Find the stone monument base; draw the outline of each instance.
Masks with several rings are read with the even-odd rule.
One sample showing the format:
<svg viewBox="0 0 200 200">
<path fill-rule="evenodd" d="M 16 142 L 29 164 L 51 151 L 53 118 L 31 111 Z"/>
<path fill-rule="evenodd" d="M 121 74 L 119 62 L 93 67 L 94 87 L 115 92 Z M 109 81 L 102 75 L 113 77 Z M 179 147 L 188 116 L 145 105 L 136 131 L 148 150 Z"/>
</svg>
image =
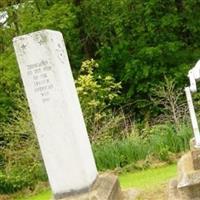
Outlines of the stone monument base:
<svg viewBox="0 0 200 200">
<path fill-rule="evenodd" d="M 69 196 L 58 200 L 121 200 L 122 198 L 122 194 L 120 186 L 118 180 L 117 176 L 110 174 L 101 174 L 103 175 L 99 175 L 97 179 L 93 185 L 91 187 L 88 192 L 87 192 L 80 194 Z"/>
<path fill-rule="evenodd" d="M 178 163 L 178 175 L 177 179 L 174 179 L 170 181 L 168 191 L 168 200 L 200 200 L 200 167 L 199 163 L 200 156 L 199 158 L 200 153 L 200 149 L 198 149 L 191 145 L 190 147 L 191 151 L 182 156 Z M 192 143 L 193 142 L 189 143 L 192 144 Z"/>
<path fill-rule="evenodd" d="M 72 195 L 58 200 L 134 200 L 137 195 L 138 195 L 134 189 L 134 191 L 130 190 L 127 190 L 123 192 L 122 191 L 120 187 L 119 182 L 117 176 L 116 176 L 112 174 L 105 173 L 100 175 L 99 176 L 95 182 L 91 187 L 88 192 L 82 193 L 83 194 Z"/>
</svg>

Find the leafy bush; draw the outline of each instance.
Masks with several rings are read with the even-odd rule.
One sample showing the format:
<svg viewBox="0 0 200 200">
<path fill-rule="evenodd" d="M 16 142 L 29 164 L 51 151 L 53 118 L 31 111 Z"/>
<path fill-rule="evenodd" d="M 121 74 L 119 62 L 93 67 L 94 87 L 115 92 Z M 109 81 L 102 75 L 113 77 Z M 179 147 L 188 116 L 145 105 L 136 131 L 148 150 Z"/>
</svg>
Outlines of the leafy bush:
<svg viewBox="0 0 200 200">
<path fill-rule="evenodd" d="M 27 187 L 32 188 L 40 181 L 47 181 L 47 177 L 44 169 L 41 163 L 41 162 L 37 164 L 33 163 L 34 166 L 31 166 L 30 163 L 27 165 L 23 165 L 23 164 L 19 166 L 19 165 L 15 166 L 13 165 L 9 170 L 5 170 L 8 172 L 3 171 L 0 171 L 0 193 L 12 193 Z"/>
<path fill-rule="evenodd" d="M 44 169 L 42 160 L 40 154 L 38 144 L 34 130 L 31 117 L 25 99 L 22 100 L 18 99 L 17 105 L 18 103 L 19 110 L 16 110 L 13 118 L 8 125 L 8 123 L 1 125 L 0 140 L 0 148 L 1 152 L 0 161 L 0 192 L 7 193 L 14 192 L 25 187 L 30 187 L 35 185 L 39 181 L 44 180 L 48 180 Z"/>
<path fill-rule="evenodd" d="M 93 71 L 99 67 L 98 63 L 92 59 L 84 61 L 81 66 L 80 73 L 76 81 L 76 85 L 85 120 L 89 133 L 92 142 L 95 141 L 98 136 L 99 131 L 107 122 L 108 116 L 111 117 L 112 113 L 110 107 L 116 100 L 119 96 L 120 91 L 121 87 L 121 83 L 115 83 L 115 79 L 110 75 L 104 76 L 98 74 Z"/>
</svg>

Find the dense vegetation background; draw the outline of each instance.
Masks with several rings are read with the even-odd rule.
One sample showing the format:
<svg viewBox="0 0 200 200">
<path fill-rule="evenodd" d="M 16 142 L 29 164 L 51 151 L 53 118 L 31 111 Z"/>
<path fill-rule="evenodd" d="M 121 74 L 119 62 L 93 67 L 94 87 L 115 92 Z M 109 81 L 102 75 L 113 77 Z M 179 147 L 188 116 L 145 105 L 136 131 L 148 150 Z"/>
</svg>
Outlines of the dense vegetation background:
<svg viewBox="0 0 200 200">
<path fill-rule="evenodd" d="M 0 192 L 11 192 L 27 186 L 32 186 L 39 180 L 46 180 L 46 176 L 43 168 L 31 119 L 26 101 L 12 44 L 13 37 L 42 29 L 54 29 L 62 32 L 73 71 L 89 134 L 93 147 L 98 168 L 102 170 L 126 166 L 139 160 L 147 160 L 152 156 L 162 160 L 170 160 L 170 156 L 186 149 L 192 132 L 188 126 L 188 116 L 183 89 L 188 83 L 186 74 L 199 58 L 200 52 L 200 3 L 196 0 L 170 0 L 166 1 L 154 0 L 0 0 L 0 12 L 7 11 L 9 17 L 6 21 L 0 24 L 0 165 Z"/>
</svg>

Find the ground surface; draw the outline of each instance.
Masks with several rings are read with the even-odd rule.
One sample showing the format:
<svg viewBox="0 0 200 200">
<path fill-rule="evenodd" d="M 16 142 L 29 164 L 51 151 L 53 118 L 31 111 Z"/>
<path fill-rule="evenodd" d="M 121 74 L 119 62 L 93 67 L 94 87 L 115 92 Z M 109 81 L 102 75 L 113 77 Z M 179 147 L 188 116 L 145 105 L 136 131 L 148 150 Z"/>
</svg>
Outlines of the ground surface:
<svg viewBox="0 0 200 200">
<path fill-rule="evenodd" d="M 167 182 L 162 184 L 156 188 L 152 190 L 147 191 L 143 191 L 141 194 L 137 199 L 138 200 L 166 200 L 167 198 L 166 190 L 168 182 L 167 184 Z"/>
<path fill-rule="evenodd" d="M 122 188 L 135 188 L 139 190 L 141 190 L 141 194 L 138 198 L 138 200 L 165 200 L 167 195 L 166 192 L 169 180 L 174 177 L 176 176 L 176 165 L 168 165 L 170 166 L 165 166 L 160 168 L 150 169 L 135 173 L 131 173 L 123 174 L 119 177 Z"/>
<path fill-rule="evenodd" d="M 120 184 L 123 189 L 131 188 L 135 188 L 141 191 L 141 195 L 138 198 L 138 200 L 162 200 L 166 199 L 166 190 L 168 183 L 170 179 L 176 176 L 176 165 L 174 164 L 175 165 L 170 165 L 158 168 L 150 169 L 142 171 L 131 173 L 126 173 L 119 175 Z M 51 197 L 51 193 L 49 188 L 44 187 L 43 190 L 38 193 L 33 195 L 33 193 L 22 193 L 12 196 L 6 196 L 0 195 L 0 200 L 49 200 Z"/>
</svg>

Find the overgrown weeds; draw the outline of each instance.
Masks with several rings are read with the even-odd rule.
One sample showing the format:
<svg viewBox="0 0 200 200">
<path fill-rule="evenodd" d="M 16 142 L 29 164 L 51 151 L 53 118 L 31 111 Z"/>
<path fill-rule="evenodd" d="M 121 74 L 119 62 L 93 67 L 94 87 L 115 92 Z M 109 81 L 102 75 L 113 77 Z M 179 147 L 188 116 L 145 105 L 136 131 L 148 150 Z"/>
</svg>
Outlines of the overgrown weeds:
<svg viewBox="0 0 200 200">
<path fill-rule="evenodd" d="M 174 155 L 180 152 L 187 150 L 189 146 L 188 142 L 191 136 L 191 131 L 190 127 L 186 124 L 182 124 L 181 129 L 177 132 L 173 124 L 168 123 L 169 124 L 158 125 L 150 128 L 149 133 L 145 138 L 141 135 L 135 136 L 131 135 L 121 140 L 115 140 L 106 142 L 102 145 L 94 144 L 93 147 L 95 157 L 98 169 L 101 170 L 120 168 L 124 167 L 129 164 L 134 163 L 141 160 L 148 160 L 150 156 L 155 158 L 161 161 L 172 162 L 175 156 Z M 148 161 L 144 164 L 148 167 Z"/>
<path fill-rule="evenodd" d="M 44 170 L 42 160 L 40 154 L 39 149 L 30 114 L 25 100 L 18 101 L 19 110 L 16 111 L 15 114 L 9 124 L 1 124 L 0 150 L 0 193 L 9 193 L 17 191 L 25 187 L 31 187 L 36 184 L 40 180 L 47 180 L 46 173 Z"/>
</svg>

